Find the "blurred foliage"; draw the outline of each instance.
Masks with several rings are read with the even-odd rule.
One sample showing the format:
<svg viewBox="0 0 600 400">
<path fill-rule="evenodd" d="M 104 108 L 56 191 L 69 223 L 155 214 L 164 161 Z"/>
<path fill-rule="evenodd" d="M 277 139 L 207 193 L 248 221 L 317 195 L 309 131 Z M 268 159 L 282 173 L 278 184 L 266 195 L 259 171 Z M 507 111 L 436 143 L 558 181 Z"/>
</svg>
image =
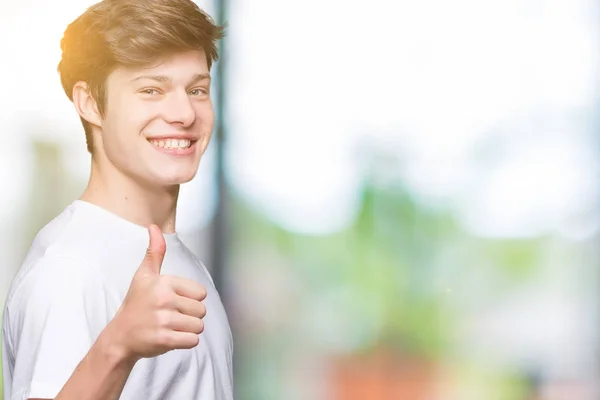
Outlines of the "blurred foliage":
<svg viewBox="0 0 600 400">
<path fill-rule="evenodd" d="M 347 350 L 351 352 L 370 352 L 382 347 L 434 359 L 444 352 L 452 337 L 453 322 L 457 318 L 447 291 L 460 291 L 462 285 L 469 285 L 468 280 L 463 283 L 460 274 L 487 274 L 491 269 L 500 279 L 495 283 L 513 285 L 526 284 L 540 264 L 539 259 L 544 241 L 536 239 L 522 239 L 516 240 L 479 238 L 471 235 L 456 220 L 452 210 L 437 210 L 422 203 L 403 186 L 381 187 L 372 181 L 366 181 L 362 191 L 362 206 L 353 224 L 341 231 L 328 235 L 311 236 L 285 230 L 239 199 L 234 203 L 238 240 L 244 242 L 243 248 L 275 247 L 280 256 L 292 264 L 296 272 L 306 283 L 312 295 L 321 298 L 317 302 L 320 307 L 329 308 L 329 322 L 333 325 L 349 320 L 356 322 L 353 327 L 340 326 L 338 331 L 349 344 Z M 342 298 L 331 304 L 331 292 L 342 293 Z M 235 251 L 244 251 L 234 245 Z"/>
</svg>

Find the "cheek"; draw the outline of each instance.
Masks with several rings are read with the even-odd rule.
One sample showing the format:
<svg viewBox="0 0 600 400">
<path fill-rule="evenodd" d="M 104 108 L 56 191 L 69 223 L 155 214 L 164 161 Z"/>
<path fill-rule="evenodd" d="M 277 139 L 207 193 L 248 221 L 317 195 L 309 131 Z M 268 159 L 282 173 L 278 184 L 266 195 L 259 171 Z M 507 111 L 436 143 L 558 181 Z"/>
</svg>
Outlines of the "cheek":
<svg viewBox="0 0 600 400">
<path fill-rule="evenodd" d="M 202 126 L 205 133 L 211 133 L 205 131 L 212 131 L 213 125 L 214 127 L 215 117 L 212 102 L 210 102 L 200 109 L 197 113 L 201 122 L 200 126 Z"/>
<path fill-rule="evenodd" d="M 203 137 L 202 142 L 203 142 L 202 151 L 207 147 L 213 133 L 215 121 L 215 116 L 213 110 L 212 105 L 210 105 L 201 110 L 198 114 L 199 120 L 199 126 L 198 126 L 200 133 Z"/>
<path fill-rule="evenodd" d="M 149 107 L 142 107 L 134 102 L 115 105 L 112 113 L 107 113 L 106 124 L 106 133 L 112 143 L 118 143 L 125 146 L 130 145 L 139 139 L 145 127 L 154 119 L 155 115 Z"/>
</svg>

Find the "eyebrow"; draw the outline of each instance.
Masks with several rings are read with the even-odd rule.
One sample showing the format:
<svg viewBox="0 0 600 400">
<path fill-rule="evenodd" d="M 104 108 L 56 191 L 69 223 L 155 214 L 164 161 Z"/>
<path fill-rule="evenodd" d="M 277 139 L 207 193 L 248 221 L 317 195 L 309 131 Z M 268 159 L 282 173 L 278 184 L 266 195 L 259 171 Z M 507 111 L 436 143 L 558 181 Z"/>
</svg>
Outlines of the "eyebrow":
<svg viewBox="0 0 600 400">
<path fill-rule="evenodd" d="M 142 75 L 144 76 L 139 76 L 132 79 L 131 82 L 133 82 L 145 79 L 152 80 L 163 83 L 172 81 L 170 77 L 163 75 Z M 202 73 L 198 74 L 195 74 L 190 84 L 194 84 L 204 80 L 211 80 L 210 74 L 206 73 Z"/>
</svg>

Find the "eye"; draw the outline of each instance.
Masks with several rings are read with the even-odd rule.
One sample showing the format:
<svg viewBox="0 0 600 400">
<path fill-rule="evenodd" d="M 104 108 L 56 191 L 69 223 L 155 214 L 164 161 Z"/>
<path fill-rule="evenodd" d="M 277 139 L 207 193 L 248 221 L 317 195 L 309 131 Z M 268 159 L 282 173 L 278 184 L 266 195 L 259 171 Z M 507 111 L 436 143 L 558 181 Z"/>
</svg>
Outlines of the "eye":
<svg viewBox="0 0 600 400">
<path fill-rule="evenodd" d="M 141 90 L 140 89 L 140 93 L 148 95 L 156 95 L 160 94 L 159 90 L 158 90 L 155 88 L 145 88 Z"/>
<path fill-rule="evenodd" d="M 208 90 L 203 88 L 196 88 L 191 90 L 190 90 L 189 94 L 193 96 L 200 96 L 204 95 L 208 93 Z"/>
</svg>

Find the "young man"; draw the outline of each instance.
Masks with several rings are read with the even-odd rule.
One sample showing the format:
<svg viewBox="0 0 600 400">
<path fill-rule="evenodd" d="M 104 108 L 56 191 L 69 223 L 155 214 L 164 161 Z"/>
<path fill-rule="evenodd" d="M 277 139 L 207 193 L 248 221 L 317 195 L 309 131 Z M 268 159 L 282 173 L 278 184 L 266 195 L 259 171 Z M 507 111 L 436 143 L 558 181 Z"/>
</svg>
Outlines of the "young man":
<svg viewBox="0 0 600 400">
<path fill-rule="evenodd" d="M 232 400 L 232 337 L 224 309 L 207 270 L 180 241 L 174 226 L 179 185 L 192 179 L 212 134 L 214 116 L 210 93 L 210 67 L 217 58 L 216 42 L 224 32 L 190 0 L 104 0 L 89 9 L 68 27 L 61 42 L 62 54 L 59 70 L 63 87 L 82 119 L 92 160 L 90 180 L 82 196 L 40 231 L 10 289 L 5 306 L 2 341 L 5 400 L 42 399 L 73 400 L 143 399 Z"/>
</svg>

